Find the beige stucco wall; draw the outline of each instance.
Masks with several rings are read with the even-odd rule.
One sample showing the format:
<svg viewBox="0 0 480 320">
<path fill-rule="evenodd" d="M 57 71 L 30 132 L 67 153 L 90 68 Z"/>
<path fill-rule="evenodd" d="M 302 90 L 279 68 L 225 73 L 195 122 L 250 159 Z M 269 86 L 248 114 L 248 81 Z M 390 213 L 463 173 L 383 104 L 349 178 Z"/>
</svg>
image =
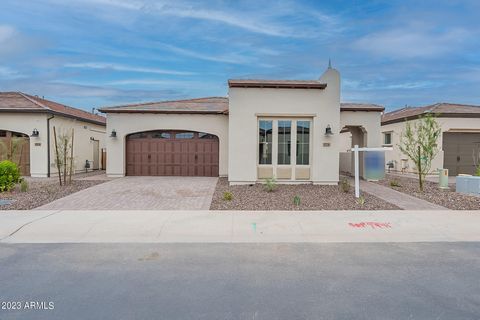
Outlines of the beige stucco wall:
<svg viewBox="0 0 480 320">
<path fill-rule="evenodd" d="M 366 147 L 381 147 L 381 112 L 369 111 L 342 111 L 340 117 L 341 127 L 353 127 L 350 132 L 345 132 L 340 135 L 340 171 L 352 174 L 354 173 L 354 163 L 353 154 L 351 151 L 352 146 L 356 144 Z M 363 178 L 363 152 L 360 155 L 360 174 Z M 363 138 L 361 133 L 361 132 L 363 132 Z"/>
<path fill-rule="evenodd" d="M 30 136 L 35 128 L 39 131 L 39 137 L 30 137 L 30 169 L 32 177 L 47 177 L 48 171 L 47 125 L 47 119 L 52 115 L 37 113 L 0 113 L 0 130 L 5 130 L 24 133 Z M 55 165 L 55 157 L 53 131 L 53 125 L 60 131 L 68 130 L 70 132 L 73 127 L 75 131 L 74 148 L 74 158 L 76 171 L 83 171 L 85 160 L 91 160 L 93 157 L 93 148 L 91 144 L 90 137 L 92 137 L 99 141 L 100 148 L 105 148 L 105 127 L 103 126 L 55 115 L 50 122 L 50 133 L 51 137 L 50 144 L 50 156 L 51 175 L 55 175 L 57 171 Z"/>
<path fill-rule="evenodd" d="M 406 155 L 403 155 L 399 148 L 401 132 L 405 130 L 405 122 L 400 122 L 396 123 L 381 126 L 381 132 L 380 136 L 383 144 L 383 132 L 393 132 L 392 137 L 392 146 L 394 150 L 386 153 L 386 157 L 385 158 L 386 162 L 393 160 L 396 161 L 395 171 L 401 171 L 401 159 L 407 159 Z M 440 125 L 443 132 L 463 132 L 473 130 L 480 132 L 480 118 L 437 118 L 437 120 Z M 432 162 L 431 171 L 434 172 L 438 168 L 443 168 L 444 155 L 443 150 L 439 152 Z M 415 165 L 409 159 L 407 172 L 415 172 Z M 437 144 L 441 147 L 443 144 L 443 135 L 441 135 Z M 416 120 L 412 120 L 412 125 Z"/>
<path fill-rule="evenodd" d="M 229 160 L 228 164 L 229 170 L 229 180 L 231 184 L 253 183 L 257 181 L 258 127 L 258 117 L 267 116 L 274 117 L 285 116 L 292 120 L 298 117 L 311 117 L 312 121 L 311 136 L 311 173 L 309 181 L 316 183 L 331 184 L 338 183 L 340 114 L 340 74 L 334 69 L 328 69 L 319 80 L 328 84 L 325 90 L 311 89 L 283 89 L 261 88 L 229 88 Z M 325 128 L 330 125 L 334 134 L 333 136 L 325 136 Z M 331 143 L 328 147 L 322 145 L 324 143 Z"/>
<path fill-rule="evenodd" d="M 225 115 L 204 115 L 182 114 L 152 114 L 132 113 L 122 114 L 108 113 L 107 118 L 107 175 L 113 177 L 118 177 L 125 176 L 125 145 L 126 135 L 137 132 L 166 129 L 164 130 L 186 130 L 210 133 L 219 137 L 219 172 L 220 176 L 226 176 L 228 163 L 228 117 Z M 112 130 L 116 131 L 118 137 L 114 138 L 108 137 Z"/>
<path fill-rule="evenodd" d="M 78 120 L 70 118 L 63 117 L 56 115 L 50 122 L 51 143 L 50 154 L 51 175 L 55 175 L 57 174 L 55 149 L 53 131 L 53 127 L 55 126 L 58 135 L 67 132 L 70 134 L 73 127 L 74 131 L 74 164 L 75 172 L 85 172 L 85 161 L 88 160 L 91 164 L 91 168 L 93 168 L 93 152 L 94 144 L 90 138 L 92 138 L 99 141 L 99 158 L 97 161 L 101 161 L 101 149 L 106 147 L 106 127 L 99 125 Z M 101 162 L 99 167 L 101 170 Z"/>
<path fill-rule="evenodd" d="M 36 138 L 30 137 L 30 168 L 31 176 L 36 177 L 47 177 L 47 123 L 47 114 L 31 113 L 0 113 L 0 130 L 5 130 L 23 133 L 30 136 L 35 128 L 40 132 L 39 137 Z"/>
</svg>

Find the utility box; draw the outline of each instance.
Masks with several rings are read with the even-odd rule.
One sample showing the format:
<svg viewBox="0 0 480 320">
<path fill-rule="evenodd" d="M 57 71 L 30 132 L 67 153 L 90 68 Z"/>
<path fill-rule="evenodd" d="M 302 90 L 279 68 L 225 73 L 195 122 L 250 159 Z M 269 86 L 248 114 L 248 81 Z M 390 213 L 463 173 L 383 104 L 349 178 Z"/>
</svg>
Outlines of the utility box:
<svg viewBox="0 0 480 320">
<path fill-rule="evenodd" d="M 461 193 L 471 194 L 478 195 L 480 196 L 480 176 L 460 175 L 456 177 L 456 192 Z"/>
<path fill-rule="evenodd" d="M 448 169 L 438 169 L 439 173 L 439 188 L 443 189 L 447 189 L 449 188 L 448 183 Z"/>
</svg>

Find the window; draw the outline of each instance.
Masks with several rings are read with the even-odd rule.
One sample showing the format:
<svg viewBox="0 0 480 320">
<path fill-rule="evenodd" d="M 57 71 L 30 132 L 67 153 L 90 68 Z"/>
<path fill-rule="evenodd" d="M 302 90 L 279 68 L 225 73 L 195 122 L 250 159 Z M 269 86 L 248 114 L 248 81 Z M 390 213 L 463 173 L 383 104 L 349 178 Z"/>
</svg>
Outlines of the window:
<svg viewBox="0 0 480 320">
<path fill-rule="evenodd" d="M 259 164 L 272 164 L 272 136 L 273 132 L 272 128 L 273 128 L 271 120 L 260 120 L 259 123 Z"/>
<path fill-rule="evenodd" d="M 198 134 L 199 138 L 202 139 L 215 139 L 216 136 L 211 134 L 201 132 L 199 133 Z"/>
<path fill-rule="evenodd" d="M 391 145 L 392 143 L 392 133 L 390 132 L 385 132 L 384 135 L 384 145 Z"/>
<path fill-rule="evenodd" d="M 291 162 L 290 157 L 291 159 L 291 121 L 286 121 L 282 120 L 278 122 L 278 165 L 289 165 Z"/>
<path fill-rule="evenodd" d="M 140 132 L 142 133 L 137 133 L 129 135 L 128 139 L 138 139 L 147 138 L 147 133 L 145 132 Z"/>
<path fill-rule="evenodd" d="M 6 137 L 7 135 L 7 131 L 1 130 L 0 131 L 0 137 Z"/>
<path fill-rule="evenodd" d="M 171 133 L 168 132 L 156 131 L 152 133 L 152 138 L 166 139 L 170 139 L 171 137 Z"/>
<path fill-rule="evenodd" d="M 297 135 L 296 139 L 297 141 L 296 148 L 297 146 L 296 155 L 296 165 L 309 165 L 309 153 L 310 131 L 310 121 L 297 121 Z"/>
<path fill-rule="evenodd" d="M 175 139 L 193 139 L 194 137 L 194 133 L 192 132 L 182 132 L 180 133 L 176 133 L 175 137 L 177 138 Z"/>
</svg>

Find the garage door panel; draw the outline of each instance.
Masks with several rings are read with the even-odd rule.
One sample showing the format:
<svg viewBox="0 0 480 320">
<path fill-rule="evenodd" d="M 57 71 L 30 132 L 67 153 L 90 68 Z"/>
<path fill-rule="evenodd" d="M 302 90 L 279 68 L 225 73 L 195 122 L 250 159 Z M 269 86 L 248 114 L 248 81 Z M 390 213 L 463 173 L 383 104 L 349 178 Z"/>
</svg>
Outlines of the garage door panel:
<svg viewBox="0 0 480 320">
<path fill-rule="evenodd" d="M 480 147 L 480 133 L 443 133 L 444 164 L 445 168 L 449 169 L 449 175 L 454 176 L 460 174 L 473 174 L 475 171 L 475 162 L 474 157 L 479 155 Z"/>
<path fill-rule="evenodd" d="M 146 133 L 134 134 L 131 139 L 127 136 L 126 147 L 126 167 L 127 175 L 182 176 L 218 176 L 218 149 L 219 147 L 218 138 L 213 136 L 209 139 L 200 139 L 198 133 L 179 134 L 172 132 L 163 135 L 157 132 L 144 132 Z"/>
</svg>

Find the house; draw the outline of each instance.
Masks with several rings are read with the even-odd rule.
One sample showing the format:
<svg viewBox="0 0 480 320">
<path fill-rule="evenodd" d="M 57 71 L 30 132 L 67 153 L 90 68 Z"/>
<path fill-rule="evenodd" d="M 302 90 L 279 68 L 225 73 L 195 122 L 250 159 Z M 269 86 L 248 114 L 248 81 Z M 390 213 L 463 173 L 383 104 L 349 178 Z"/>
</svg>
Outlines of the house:
<svg viewBox="0 0 480 320">
<path fill-rule="evenodd" d="M 433 173 L 438 168 L 445 168 L 449 170 L 449 175 L 455 176 L 459 174 L 473 174 L 475 169 L 475 164 L 479 164 L 480 150 L 480 106 L 445 103 L 437 103 L 437 104 L 420 107 L 406 107 L 401 109 L 386 113 L 382 117 L 381 127 L 382 135 L 382 142 L 383 146 L 391 146 L 394 150 L 386 153 L 386 161 L 394 163 L 392 170 L 404 172 L 415 172 L 415 165 L 399 150 L 400 138 L 401 134 L 405 127 L 406 121 L 416 122 L 418 117 L 425 114 L 433 114 L 437 116 L 437 120 L 441 127 L 442 133 L 439 140 L 440 151 L 433 160 L 431 169 Z"/>
<path fill-rule="evenodd" d="M 380 147 L 380 119 L 383 107 L 358 104 L 340 104 L 340 73 L 330 66 L 318 80 L 270 80 L 232 79 L 228 81 L 228 97 L 215 97 L 124 105 L 101 108 L 107 115 L 107 132 L 110 136 L 107 140 L 108 157 L 107 162 L 107 174 L 116 178 L 127 175 L 210 176 L 227 176 L 230 184 L 250 184 L 274 176 L 280 183 L 302 183 L 335 184 L 339 181 L 339 153 L 341 141 L 340 132 L 349 131 L 362 146 Z"/>
<path fill-rule="evenodd" d="M 0 140 L 3 146 L 0 155 L 0 160 L 6 159 L 11 152 L 12 140 L 16 137 L 18 141 L 22 141 L 16 151 L 22 175 L 30 175 L 34 177 L 47 177 L 56 174 L 54 136 L 53 127 L 55 127 L 58 135 L 74 130 L 74 160 L 76 172 L 84 171 L 87 160 L 91 169 L 102 169 L 102 151 L 105 147 L 105 132 L 106 122 L 105 117 L 91 113 L 38 97 L 19 92 L 0 92 Z"/>
</svg>

